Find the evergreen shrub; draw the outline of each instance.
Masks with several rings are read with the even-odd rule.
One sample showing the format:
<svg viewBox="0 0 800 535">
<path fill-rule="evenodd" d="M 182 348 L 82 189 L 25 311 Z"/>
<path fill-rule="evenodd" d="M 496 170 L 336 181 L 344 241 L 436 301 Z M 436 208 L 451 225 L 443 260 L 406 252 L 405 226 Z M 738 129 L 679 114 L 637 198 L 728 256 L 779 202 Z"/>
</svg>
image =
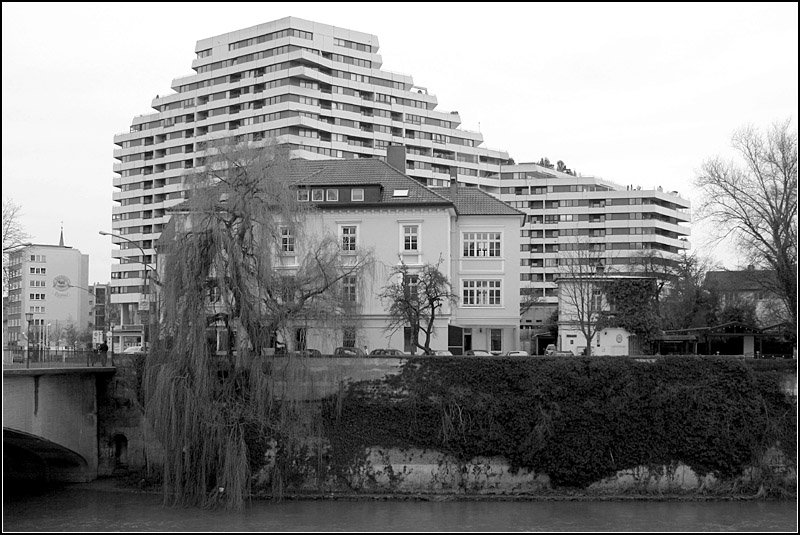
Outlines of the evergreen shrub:
<svg viewBox="0 0 800 535">
<path fill-rule="evenodd" d="M 431 449 L 451 454 L 465 463 L 476 456 L 503 456 L 515 470 L 523 467 L 549 476 L 554 487 L 581 488 L 621 470 L 643 465 L 657 469 L 681 461 L 702 476 L 709 473 L 722 478 L 739 476 L 746 467 L 756 465 L 769 447 L 778 446 L 792 466 L 796 466 L 796 401 L 782 390 L 782 374 L 773 368 L 745 364 L 744 360 L 707 357 L 662 357 L 651 363 L 616 357 L 562 358 L 504 358 L 424 357 L 408 359 L 400 374 L 377 381 L 355 383 L 340 397 L 326 400 L 323 419 L 335 468 L 343 474 L 359 463 L 368 447 Z"/>
</svg>

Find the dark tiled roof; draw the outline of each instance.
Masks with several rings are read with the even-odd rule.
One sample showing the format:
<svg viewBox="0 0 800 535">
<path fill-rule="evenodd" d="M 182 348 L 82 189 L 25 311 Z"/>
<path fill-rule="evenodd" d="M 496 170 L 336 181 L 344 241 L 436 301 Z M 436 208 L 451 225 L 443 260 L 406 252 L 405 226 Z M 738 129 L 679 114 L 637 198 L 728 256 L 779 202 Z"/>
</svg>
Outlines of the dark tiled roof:
<svg viewBox="0 0 800 535">
<path fill-rule="evenodd" d="M 380 205 L 453 206 L 459 215 L 496 215 L 523 216 L 524 213 L 499 200 L 487 193 L 475 187 L 458 187 L 453 200 L 451 188 L 428 188 L 382 160 L 371 159 L 333 160 L 306 160 L 298 159 L 290 160 L 282 171 L 291 182 L 299 186 L 312 187 L 357 186 L 380 186 L 381 192 Z M 325 209 L 369 205 L 366 203 L 337 202 L 318 205 Z M 168 210 L 173 212 L 191 209 L 191 199 Z M 394 196 L 395 190 L 408 190 L 407 196 Z"/>
<path fill-rule="evenodd" d="M 399 171 L 385 162 L 377 159 L 329 160 L 297 160 L 290 161 L 287 172 L 288 177 L 299 186 L 343 186 L 378 185 L 382 186 L 381 204 L 398 204 L 451 205 L 449 200 Z M 394 197 L 394 190 L 408 190 L 407 197 Z M 330 205 L 320 205 L 326 208 Z"/>
<path fill-rule="evenodd" d="M 454 202 L 456 210 L 459 215 L 512 215 L 521 216 L 525 214 L 476 187 L 457 187 L 456 192 L 455 199 L 452 198 L 452 188 L 434 188 L 433 190 Z"/>
<path fill-rule="evenodd" d="M 714 285 L 721 290 L 730 292 L 743 291 L 761 291 L 774 285 L 775 277 L 774 271 L 768 270 L 742 270 L 738 271 L 709 271 L 706 275 L 704 283 L 707 286 Z"/>
</svg>

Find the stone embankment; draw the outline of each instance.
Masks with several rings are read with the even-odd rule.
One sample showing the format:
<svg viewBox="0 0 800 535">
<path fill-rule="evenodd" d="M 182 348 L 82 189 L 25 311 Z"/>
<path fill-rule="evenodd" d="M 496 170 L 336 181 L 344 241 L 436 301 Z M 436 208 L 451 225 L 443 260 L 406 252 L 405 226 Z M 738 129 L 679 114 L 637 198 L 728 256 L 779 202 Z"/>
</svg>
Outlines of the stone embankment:
<svg viewBox="0 0 800 535">
<path fill-rule="evenodd" d="M 571 493 L 561 489 L 555 490 L 548 475 L 521 468 L 515 471 L 503 457 L 475 457 L 466 462 L 433 449 L 382 447 L 366 447 L 364 453 L 343 477 L 341 471 L 334 476 L 330 469 L 309 458 L 305 478 L 296 478 L 282 490 L 285 495 L 361 495 L 487 497 L 549 497 Z M 755 466 L 747 467 L 738 477 L 722 480 L 710 474 L 700 475 L 684 464 L 677 462 L 667 466 L 632 466 L 575 491 L 585 496 L 598 497 L 619 495 L 660 496 L 701 496 L 732 494 L 744 488 L 758 490 L 760 480 L 780 480 L 783 488 L 796 488 L 796 467 L 777 448 L 770 448 Z M 124 356 L 118 363 L 117 375 L 106 385 L 99 408 L 100 476 L 106 476 L 141 470 L 147 463 L 156 464 L 159 456 L 158 447 L 143 415 L 141 389 L 141 362 Z M 334 395 L 351 382 L 377 380 L 400 372 L 403 359 L 386 358 L 276 359 L 264 364 L 282 372 L 274 390 L 291 399 L 318 400 Z M 254 490 L 262 495 L 270 495 L 276 445 L 273 441 L 253 479 Z M 797 399 L 797 374 L 784 375 L 783 390 Z"/>
</svg>

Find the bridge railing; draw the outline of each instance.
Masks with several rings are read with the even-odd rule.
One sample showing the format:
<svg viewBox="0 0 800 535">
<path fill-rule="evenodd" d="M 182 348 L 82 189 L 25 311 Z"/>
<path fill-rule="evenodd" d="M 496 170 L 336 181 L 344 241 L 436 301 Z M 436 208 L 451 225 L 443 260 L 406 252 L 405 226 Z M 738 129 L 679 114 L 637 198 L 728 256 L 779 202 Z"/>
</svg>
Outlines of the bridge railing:
<svg viewBox="0 0 800 535">
<path fill-rule="evenodd" d="M 90 350 L 30 348 L 32 349 L 3 348 L 3 366 L 16 368 L 25 367 L 38 368 L 63 367 L 114 366 L 112 354 L 108 352 L 104 363 L 101 352 Z"/>
</svg>

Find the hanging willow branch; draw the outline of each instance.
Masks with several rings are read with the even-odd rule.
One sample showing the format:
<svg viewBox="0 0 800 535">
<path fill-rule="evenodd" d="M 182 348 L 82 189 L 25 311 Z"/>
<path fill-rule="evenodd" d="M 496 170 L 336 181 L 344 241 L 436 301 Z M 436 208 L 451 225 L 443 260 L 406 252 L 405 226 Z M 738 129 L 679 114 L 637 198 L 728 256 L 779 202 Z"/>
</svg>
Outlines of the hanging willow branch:
<svg viewBox="0 0 800 535">
<path fill-rule="evenodd" d="M 307 231 L 308 221 L 318 221 L 318 214 L 306 204 L 298 203 L 291 181 L 296 171 L 287 156 L 268 147 L 251 147 L 226 143 L 213 146 L 203 171 L 188 178 L 190 199 L 176 208 L 159 241 L 159 264 L 161 270 L 160 321 L 159 338 L 148 355 L 145 367 L 146 414 L 164 450 L 163 477 L 165 503 L 176 505 L 220 506 L 241 510 L 251 493 L 251 478 L 257 445 L 274 439 L 284 456 L 300 450 L 321 429 L 316 405 L 288 399 L 283 393 L 293 390 L 292 384 L 308 382 L 306 367 L 296 368 L 300 373 L 276 375 L 279 367 L 267 365 L 265 348 L 273 347 L 277 334 L 297 325 L 331 326 L 348 312 L 341 303 L 342 278 L 361 273 L 372 265 L 372 255 L 362 252 L 344 263 L 334 236 Z M 292 269 L 276 269 L 282 237 L 287 230 L 295 238 L 300 264 Z M 216 354 L 217 329 L 225 330 L 235 341 L 223 358 Z M 280 458 L 273 476 L 273 489 L 281 490 L 281 465 Z"/>
</svg>

